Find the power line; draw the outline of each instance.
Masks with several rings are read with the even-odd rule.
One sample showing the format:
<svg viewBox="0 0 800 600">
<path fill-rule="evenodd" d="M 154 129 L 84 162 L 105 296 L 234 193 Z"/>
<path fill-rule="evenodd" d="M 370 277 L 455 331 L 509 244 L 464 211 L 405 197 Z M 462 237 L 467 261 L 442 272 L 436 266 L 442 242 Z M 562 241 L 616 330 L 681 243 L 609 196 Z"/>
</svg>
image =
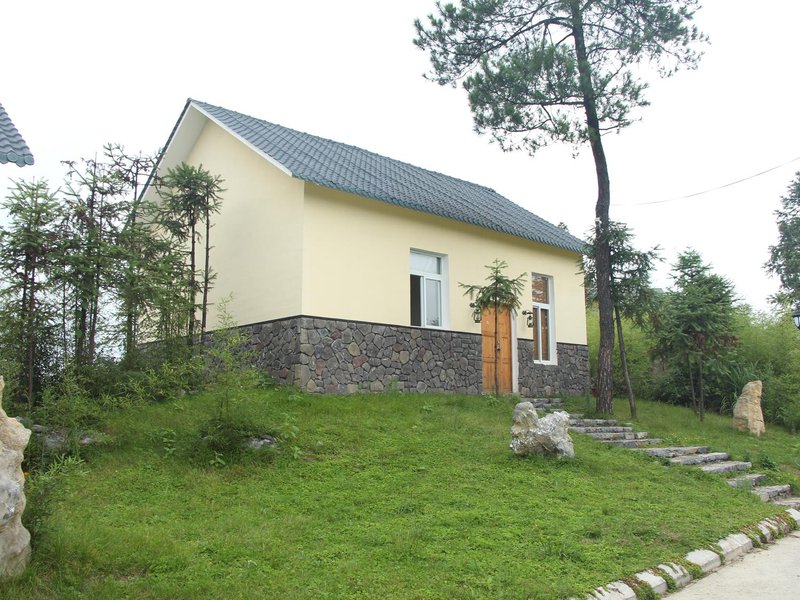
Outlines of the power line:
<svg viewBox="0 0 800 600">
<path fill-rule="evenodd" d="M 611 203 L 615 206 L 640 206 L 660 204 L 670 202 L 691 198 L 710 193 L 716 191 L 739 184 L 763 175 L 781 168 L 800 160 L 800 155 L 786 162 L 746 177 L 712 188 L 682 196 L 653 201 L 621 204 Z"/>
</svg>

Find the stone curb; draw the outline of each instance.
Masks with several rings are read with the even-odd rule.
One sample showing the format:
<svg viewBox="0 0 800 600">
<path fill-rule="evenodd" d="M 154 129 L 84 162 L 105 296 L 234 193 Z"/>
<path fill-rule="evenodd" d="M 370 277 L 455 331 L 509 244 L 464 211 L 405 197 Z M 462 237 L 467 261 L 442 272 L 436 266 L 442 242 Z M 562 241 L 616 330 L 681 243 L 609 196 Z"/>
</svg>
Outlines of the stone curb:
<svg viewBox="0 0 800 600">
<path fill-rule="evenodd" d="M 756 545 L 748 533 L 742 531 L 723 538 L 713 545 L 714 550 L 699 549 L 689 552 L 683 560 L 698 566 L 704 575 L 718 568 L 723 564 L 740 557 L 753 549 Z M 656 569 L 647 570 L 636 574 L 633 579 L 650 588 L 658 595 L 662 596 L 668 593 L 667 581 L 660 573 L 666 573 L 674 581 L 676 589 L 684 587 L 693 580 L 692 575 L 681 565 L 672 563 L 659 565 Z M 764 519 L 752 527 L 760 533 L 759 542 L 770 542 L 800 527 L 800 510 L 788 509 L 785 513 L 792 525 L 777 516 Z M 586 596 L 586 600 L 636 600 L 636 591 L 625 582 L 617 581 L 599 587 Z M 631 585 L 636 585 L 632 580 Z"/>
</svg>

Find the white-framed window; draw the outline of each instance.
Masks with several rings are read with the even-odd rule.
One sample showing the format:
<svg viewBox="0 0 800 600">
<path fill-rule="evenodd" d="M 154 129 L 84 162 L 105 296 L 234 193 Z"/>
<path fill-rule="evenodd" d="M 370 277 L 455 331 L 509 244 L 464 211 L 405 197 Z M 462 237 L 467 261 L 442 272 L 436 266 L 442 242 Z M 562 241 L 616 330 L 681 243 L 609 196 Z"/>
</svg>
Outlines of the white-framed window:
<svg viewBox="0 0 800 600">
<path fill-rule="evenodd" d="M 410 322 L 412 326 L 429 327 L 445 327 L 447 322 L 446 305 L 447 256 L 412 249 L 410 253 Z"/>
<path fill-rule="evenodd" d="M 555 349 L 555 338 L 553 329 L 553 282 L 552 277 L 531 272 L 532 307 L 533 345 L 534 362 L 551 363 L 556 362 Z"/>
</svg>

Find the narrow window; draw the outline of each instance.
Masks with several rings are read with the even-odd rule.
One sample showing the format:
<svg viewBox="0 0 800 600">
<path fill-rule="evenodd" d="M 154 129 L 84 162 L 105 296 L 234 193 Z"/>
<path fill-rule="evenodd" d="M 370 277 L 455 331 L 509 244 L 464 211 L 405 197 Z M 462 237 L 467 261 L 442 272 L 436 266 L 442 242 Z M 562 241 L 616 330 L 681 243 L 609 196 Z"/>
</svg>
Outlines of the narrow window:
<svg viewBox="0 0 800 600">
<path fill-rule="evenodd" d="M 410 260 L 410 322 L 412 326 L 435 327 L 443 327 L 444 322 L 443 301 L 443 284 L 445 272 L 445 257 L 417 251 L 411 251 Z"/>
<path fill-rule="evenodd" d="M 552 330 L 552 278 L 532 273 L 532 313 L 533 335 L 533 348 L 534 360 L 540 362 L 550 362 L 554 360 L 554 354 Z"/>
</svg>

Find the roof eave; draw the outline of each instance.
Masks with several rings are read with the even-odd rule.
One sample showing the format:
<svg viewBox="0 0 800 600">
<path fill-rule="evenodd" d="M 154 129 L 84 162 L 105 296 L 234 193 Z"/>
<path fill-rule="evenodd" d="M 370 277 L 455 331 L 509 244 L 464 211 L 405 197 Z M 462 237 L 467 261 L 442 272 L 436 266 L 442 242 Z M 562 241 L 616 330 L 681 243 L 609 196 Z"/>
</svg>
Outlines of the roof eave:
<svg viewBox="0 0 800 600">
<path fill-rule="evenodd" d="M 270 155 L 266 153 L 251 143 L 203 108 L 197 105 L 194 101 L 190 100 L 191 106 L 202 114 L 207 118 L 225 130 L 242 143 L 264 159 L 290 177 L 294 176 L 290 169 Z"/>
<path fill-rule="evenodd" d="M 189 98 L 186 103 L 169 136 L 165 145 L 159 155 L 156 162 L 140 195 L 140 199 L 145 198 L 152 186 L 156 173 L 163 169 L 170 154 L 176 151 L 175 147 L 182 134 L 186 129 L 194 111 L 205 119 L 216 124 L 264 159 L 289 176 L 294 176 L 288 168 L 272 157 L 260 150 L 197 104 L 193 99 Z"/>
</svg>

